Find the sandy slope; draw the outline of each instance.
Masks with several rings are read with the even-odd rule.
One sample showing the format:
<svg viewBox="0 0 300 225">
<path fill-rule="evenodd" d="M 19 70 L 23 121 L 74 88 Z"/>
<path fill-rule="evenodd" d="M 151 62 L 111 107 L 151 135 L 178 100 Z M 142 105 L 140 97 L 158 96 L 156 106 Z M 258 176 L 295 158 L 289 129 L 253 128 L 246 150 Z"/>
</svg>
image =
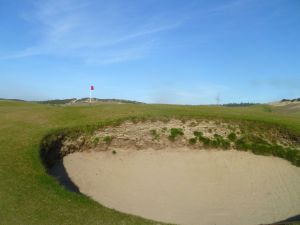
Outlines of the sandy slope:
<svg viewBox="0 0 300 225">
<path fill-rule="evenodd" d="M 70 154 L 64 158 L 64 164 L 69 175 L 79 188 L 81 192 L 86 194 L 107 207 L 114 208 L 120 211 L 160 221 L 191 225 L 205 225 L 222 224 L 245 225 L 269 223 L 281 220 L 300 214 L 300 168 L 293 166 L 287 161 L 272 157 L 257 156 L 250 153 L 233 151 L 213 151 L 180 149 L 176 150 L 167 149 L 158 151 L 153 150 L 131 151 L 118 150 L 116 156 L 109 152 L 86 152 Z"/>
</svg>

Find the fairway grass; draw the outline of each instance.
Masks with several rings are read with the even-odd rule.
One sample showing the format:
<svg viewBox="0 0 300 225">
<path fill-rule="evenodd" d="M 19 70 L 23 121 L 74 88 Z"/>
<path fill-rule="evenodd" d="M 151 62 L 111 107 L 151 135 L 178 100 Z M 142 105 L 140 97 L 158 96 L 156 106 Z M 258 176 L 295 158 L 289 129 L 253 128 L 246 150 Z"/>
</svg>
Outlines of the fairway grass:
<svg viewBox="0 0 300 225">
<path fill-rule="evenodd" d="M 46 135 L 59 129 L 84 128 L 98 126 L 108 121 L 135 117 L 158 118 L 172 117 L 183 118 L 218 118 L 228 120 L 245 120 L 262 123 L 266 126 L 279 126 L 296 136 L 300 137 L 300 112 L 285 113 L 275 112 L 271 106 L 262 105 L 258 106 L 244 107 L 198 106 L 150 105 L 122 104 L 124 105 L 110 104 L 91 106 L 60 106 L 42 105 L 34 103 L 6 101 L 0 101 L 0 224 L 8 225 L 25 224 L 33 225 L 69 224 L 155 224 L 159 223 L 118 212 L 104 207 L 85 196 L 67 191 L 53 178 L 48 175 L 40 159 L 39 150 L 41 141 Z"/>
</svg>

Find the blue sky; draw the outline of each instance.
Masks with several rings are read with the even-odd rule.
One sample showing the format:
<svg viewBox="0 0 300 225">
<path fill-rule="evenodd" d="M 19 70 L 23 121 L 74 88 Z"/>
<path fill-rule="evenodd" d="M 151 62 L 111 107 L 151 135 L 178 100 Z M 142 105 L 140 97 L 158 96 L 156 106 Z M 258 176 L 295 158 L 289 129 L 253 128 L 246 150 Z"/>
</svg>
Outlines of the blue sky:
<svg viewBox="0 0 300 225">
<path fill-rule="evenodd" d="M 187 1 L 177 0 L 112 0 L 108 1 L 96 0 L 0 0 L 0 98 L 20 98 L 30 100 L 38 100 L 59 98 L 84 97 L 89 96 L 89 87 L 92 83 L 95 87 L 94 96 L 101 98 L 116 98 L 136 100 L 151 103 L 194 104 L 205 104 L 216 103 L 219 98 L 221 103 L 236 102 L 268 102 L 284 98 L 293 98 L 300 97 L 300 0 L 191 0 Z"/>
</svg>

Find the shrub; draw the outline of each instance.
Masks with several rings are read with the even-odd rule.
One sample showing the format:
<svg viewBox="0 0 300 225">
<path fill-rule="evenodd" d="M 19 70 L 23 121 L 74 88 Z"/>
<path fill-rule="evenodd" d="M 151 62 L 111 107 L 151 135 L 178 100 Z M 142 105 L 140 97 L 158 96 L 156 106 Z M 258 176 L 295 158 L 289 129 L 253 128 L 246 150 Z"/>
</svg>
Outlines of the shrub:
<svg viewBox="0 0 300 225">
<path fill-rule="evenodd" d="M 114 150 L 112 152 L 112 154 L 116 155 L 114 154 L 118 153 Z"/>
<path fill-rule="evenodd" d="M 228 139 L 233 142 L 235 141 L 237 137 L 235 133 L 233 132 L 232 132 L 228 135 Z"/>
<path fill-rule="evenodd" d="M 113 139 L 113 137 L 109 136 L 105 136 L 103 139 L 104 142 L 109 145 L 112 141 Z"/>
<path fill-rule="evenodd" d="M 171 128 L 169 138 L 172 142 L 173 141 L 175 140 L 177 136 L 183 136 L 184 134 L 182 129 L 180 128 Z"/>
</svg>

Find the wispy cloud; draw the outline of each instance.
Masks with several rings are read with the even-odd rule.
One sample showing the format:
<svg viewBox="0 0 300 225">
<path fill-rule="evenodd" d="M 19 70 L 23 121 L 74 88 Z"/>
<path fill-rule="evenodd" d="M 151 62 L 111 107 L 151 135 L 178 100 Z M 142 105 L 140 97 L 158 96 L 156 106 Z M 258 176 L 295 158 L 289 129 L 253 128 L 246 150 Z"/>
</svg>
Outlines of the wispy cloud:
<svg viewBox="0 0 300 225">
<path fill-rule="evenodd" d="M 38 36 L 38 41 L 33 45 L 5 57 L 7 59 L 27 57 L 41 55 L 45 55 L 76 58 L 88 63 L 104 64 L 108 64 L 136 59 L 144 56 L 149 51 L 155 40 L 159 38 L 160 33 L 175 29 L 183 23 L 183 18 L 178 18 L 174 19 L 167 13 L 163 16 L 158 14 L 147 17 L 136 18 L 128 14 L 128 9 L 123 9 L 120 5 L 111 3 L 101 3 L 100 7 L 98 1 L 66 0 L 50 0 L 46 1 L 32 2 L 32 10 L 29 12 L 24 12 L 23 17 L 27 22 L 31 24 Z M 130 12 L 137 13 L 133 7 Z"/>
</svg>

